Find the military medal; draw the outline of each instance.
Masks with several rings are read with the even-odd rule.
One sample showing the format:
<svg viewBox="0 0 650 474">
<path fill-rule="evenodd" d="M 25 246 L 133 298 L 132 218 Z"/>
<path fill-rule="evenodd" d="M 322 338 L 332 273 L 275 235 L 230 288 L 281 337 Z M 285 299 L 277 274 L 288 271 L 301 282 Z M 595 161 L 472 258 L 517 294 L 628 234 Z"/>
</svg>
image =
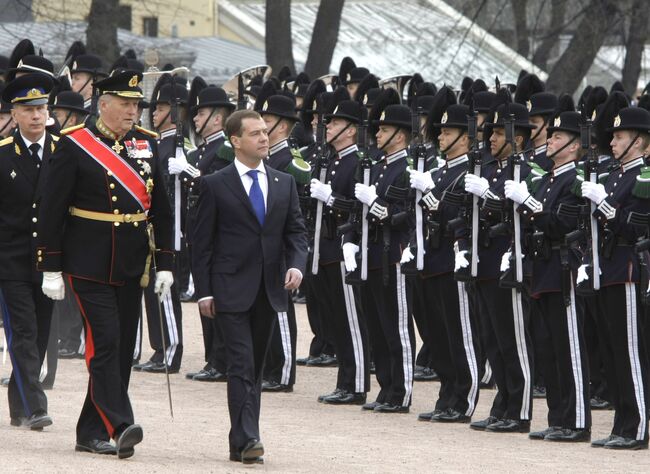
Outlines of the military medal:
<svg viewBox="0 0 650 474">
<path fill-rule="evenodd" d="M 124 147 L 120 145 L 119 141 L 116 140 L 114 145 L 111 147 L 118 155 L 124 148 Z"/>
<path fill-rule="evenodd" d="M 153 157 L 153 153 L 150 145 L 148 140 L 138 140 L 134 138 L 134 139 L 125 142 L 126 147 L 129 158 L 136 159 L 149 159 Z"/>
<path fill-rule="evenodd" d="M 16 170 L 12 170 L 10 174 L 10 176 L 12 179 L 16 179 L 15 178 L 17 175 L 15 171 Z"/>
</svg>

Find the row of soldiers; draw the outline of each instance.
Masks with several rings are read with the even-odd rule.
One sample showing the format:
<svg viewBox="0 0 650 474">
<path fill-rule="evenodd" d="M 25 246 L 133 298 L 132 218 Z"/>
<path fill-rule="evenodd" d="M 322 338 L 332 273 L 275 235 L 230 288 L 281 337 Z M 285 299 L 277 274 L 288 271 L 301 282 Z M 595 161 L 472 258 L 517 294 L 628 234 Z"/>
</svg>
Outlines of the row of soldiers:
<svg viewBox="0 0 650 474">
<path fill-rule="evenodd" d="M 435 87 L 417 75 L 382 81 L 346 57 L 337 77 L 310 81 L 305 74 L 284 73 L 265 81 L 262 73 L 240 87 L 237 105 L 224 89 L 195 78 L 190 85 L 172 75 L 162 76 L 151 98 L 151 120 L 160 135 L 158 147 L 167 195 L 174 204 L 174 182 L 181 183 L 181 232 L 189 255 L 201 177 L 228 166 L 235 158 L 222 129 L 227 116 L 237 107 L 254 107 L 266 121 L 271 147 L 267 165 L 291 173 L 296 179 L 310 233 L 312 257 L 303 287 L 313 339 L 305 365 L 339 365 L 335 390 L 318 398 L 324 404 L 359 404 L 365 410 L 381 413 L 408 413 L 415 375 L 436 372 L 442 385 L 433 411 L 418 416 L 423 421 L 469 423 L 478 401 L 480 383 L 489 367 L 498 390 L 488 419 L 471 422 L 472 429 L 496 432 L 530 432 L 533 386 L 543 379 L 549 411 L 547 429 L 530 433 L 530 438 L 557 441 L 590 441 L 592 380 L 600 380 L 598 396 L 607 399 L 617 411 L 611 436 L 592 445 L 634 450 L 648 446 L 646 319 L 648 207 L 650 181 L 644 160 L 650 137 L 650 114 L 618 90 L 586 89 L 576 108 L 570 99 L 549 94 L 537 76 L 523 73 L 516 86 L 498 84 L 491 91 L 483 80 L 464 81 L 462 91 Z M 153 356 L 135 369 L 151 372 L 179 371 L 182 350 L 181 293 L 191 293 L 191 277 L 182 257 L 177 259 L 175 283 L 162 306 L 164 317 L 159 319 L 153 288 L 145 298 Z M 295 312 L 291 304 L 288 312 L 279 314 L 265 373 L 265 391 L 291 391 L 295 382 Z M 202 319 L 206 366 L 187 378 L 216 382 L 226 378 L 222 338 L 213 320 Z M 185 122 L 199 146 L 187 154 L 176 152 Z M 81 56 L 70 70 L 87 74 L 85 86 L 99 79 L 99 67 L 80 71 Z M 372 365 L 381 390 L 375 400 L 367 400 Z M 416 358 L 413 319 L 424 343 Z M 43 60 L 37 55 L 25 55 L 20 66 Z M 93 112 L 91 95 L 83 109 Z M 131 70 L 136 59 L 122 58 Z"/>
</svg>

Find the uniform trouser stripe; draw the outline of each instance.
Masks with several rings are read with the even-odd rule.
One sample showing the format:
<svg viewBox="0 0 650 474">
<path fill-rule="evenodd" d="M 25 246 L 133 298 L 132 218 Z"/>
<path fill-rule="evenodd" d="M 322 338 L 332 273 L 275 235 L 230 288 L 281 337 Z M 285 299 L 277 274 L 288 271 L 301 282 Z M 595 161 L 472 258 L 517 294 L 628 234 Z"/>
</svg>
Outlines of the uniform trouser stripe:
<svg viewBox="0 0 650 474">
<path fill-rule="evenodd" d="M 531 405 L 530 407 L 532 385 L 531 376 L 531 372 L 528 355 L 529 353 L 526 341 L 526 333 L 521 293 L 516 289 L 512 289 L 512 302 L 514 321 L 514 332 L 516 343 L 518 356 L 524 382 L 521 405 L 520 419 L 528 421 L 531 417 Z"/>
<path fill-rule="evenodd" d="M 568 337 L 575 391 L 576 428 L 581 429 L 585 428 L 586 424 L 585 420 L 586 416 L 585 411 L 583 378 L 581 353 L 579 339 L 577 317 L 575 305 L 575 294 L 572 283 L 570 305 L 566 308 L 566 312 L 568 331 Z"/>
<path fill-rule="evenodd" d="M 405 278 L 401 273 L 400 264 L 396 264 L 396 270 L 398 317 L 398 327 L 402 351 L 402 355 L 404 375 L 404 380 L 405 394 L 402 405 L 406 406 L 410 405 L 413 385 L 413 368 L 412 351 L 409 330 L 409 321 L 410 315 L 408 309 L 405 282 Z"/>
<path fill-rule="evenodd" d="M 290 385 L 290 380 L 292 364 L 292 356 L 291 337 L 287 313 L 285 312 L 277 312 L 278 326 L 283 351 L 284 359 L 282 370 L 280 383 L 286 385 Z"/>
<path fill-rule="evenodd" d="M 463 338 L 463 343 L 469 370 L 472 381 L 470 389 L 467 396 L 468 408 L 465 414 L 469 416 L 474 412 L 476 399 L 478 392 L 479 386 L 478 365 L 474 348 L 472 331 L 470 319 L 468 297 L 462 282 L 457 282 L 460 312 L 460 319 Z"/>
<path fill-rule="evenodd" d="M 640 420 L 636 437 L 637 440 L 643 440 L 645 436 L 648 417 L 646 412 L 644 386 L 639 355 L 637 310 L 636 292 L 635 283 L 625 283 L 627 325 L 627 335 L 628 351 L 630 362 L 631 373 L 635 396 Z"/>
<path fill-rule="evenodd" d="M 0 288 L 0 308 L 4 317 L 4 327 L 8 349 L 13 368 L 12 373 L 15 380 L 18 391 L 23 404 L 24 412 L 27 417 L 31 416 L 31 410 L 24 392 L 24 385 L 21 372 L 12 349 L 13 333 L 11 322 L 11 316 L 2 291 Z"/>
<path fill-rule="evenodd" d="M 341 273 L 341 278 L 348 322 L 355 362 L 355 393 L 366 392 L 365 382 L 365 363 L 363 351 L 363 344 L 360 329 L 353 288 L 345 283 L 345 267 L 342 261 L 340 265 Z"/>
<path fill-rule="evenodd" d="M 172 301 L 171 291 L 168 291 L 163 300 L 162 305 L 166 320 L 169 344 L 166 354 L 166 362 L 167 366 L 171 366 L 179 343 L 178 331 L 174 309 Z M 160 329 L 163 331 L 162 337 L 164 338 L 164 327 Z"/>
<path fill-rule="evenodd" d="M 489 383 L 491 378 L 492 378 L 492 369 L 489 360 L 485 360 L 484 374 L 481 380 L 481 383 Z"/>
<path fill-rule="evenodd" d="M 141 354 L 142 334 L 143 318 L 142 314 L 138 321 L 136 336 L 133 356 L 133 360 L 139 360 Z"/>
</svg>

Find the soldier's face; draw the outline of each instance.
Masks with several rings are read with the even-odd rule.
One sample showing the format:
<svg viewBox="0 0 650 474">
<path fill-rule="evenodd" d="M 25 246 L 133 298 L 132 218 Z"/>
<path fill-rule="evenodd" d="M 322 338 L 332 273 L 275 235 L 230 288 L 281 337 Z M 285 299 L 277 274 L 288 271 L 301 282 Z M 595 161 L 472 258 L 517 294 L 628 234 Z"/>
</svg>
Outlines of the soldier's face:
<svg viewBox="0 0 650 474">
<path fill-rule="evenodd" d="M 51 111 L 53 116 L 57 121 L 60 127 L 69 127 L 73 126 L 77 124 L 76 119 L 76 115 L 73 113 L 69 113 L 67 110 L 59 108 L 55 108 Z"/>
<path fill-rule="evenodd" d="M 348 84 L 347 83 L 346 88 L 351 98 L 354 98 L 354 96 L 358 88 L 359 84 L 360 83 L 351 83 L 353 84 Z"/>
<path fill-rule="evenodd" d="M 14 105 L 11 114 L 21 132 L 26 138 L 30 139 L 34 138 L 39 139 L 45 131 L 45 127 L 48 116 L 47 104 L 40 105 Z"/>
<path fill-rule="evenodd" d="M 319 121 L 319 115 L 317 114 L 313 114 L 311 123 L 312 129 L 314 132 L 314 133 L 316 132 Z"/>
<path fill-rule="evenodd" d="M 547 154 L 551 155 L 555 153 L 567 144 L 572 138 L 570 134 L 563 132 L 559 131 L 555 131 L 547 140 Z M 552 157 L 553 160 L 561 160 L 565 158 L 574 151 L 574 148 L 570 145 Z M 574 143 L 578 143 L 575 140 Z"/>
<path fill-rule="evenodd" d="M 348 142 L 351 134 L 352 134 L 353 126 L 348 127 L 346 131 L 342 132 L 342 130 L 349 124 L 346 120 L 339 118 L 334 118 L 328 122 L 326 126 L 326 132 L 327 130 L 326 138 L 327 142 L 331 144 L 335 149 L 339 149 L 339 145 L 343 142 Z"/>
<path fill-rule="evenodd" d="M 84 100 L 85 99 L 89 98 L 92 93 L 92 77 L 90 74 L 83 72 L 76 72 L 71 75 L 71 88 L 73 92 L 77 92 L 84 96 Z"/>
<path fill-rule="evenodd" d="M 217 132 L 220 128 L 217 123 L 217 122 L 220 117 L 219 113 L 212 113 L 213 109 L 205 107 L 199 109 L 193 119 L 194 124 L 196 132 L 202 130 L 201 135 L 205 137 L 213 133 Z"/>
<path fill-rule="evenodd" d="M 266 124 L 262 119 L 252 118 L 246 118 L 242 120 L 241 136 L 231 136 L 231 142 L 236 152 L 238 158 L 242 158 L 250 162 L 257 162 L 267 157 L 269 149 L 269 143 L 268 130 Z"/>
<path fill-rule="evenodd" d="M 0 138 L 5 138 L 10 135 L 13 129 L 11 122 L 13 121 L 11 113 L 0 113 Z"/>
<path fill-rule="evenodd" d="M 623 154 L 630 144 L 636 135 L 636 133 L 625 130 L 614 131 L 612 140 L 610 144 L 614 158 L 617 159 L 621 159 Z M 625 158 L 634 158 L 640 155 L 635 148 L 637 148 L 634 144 L 626 154 Z"/>
<path fill-rule="evenodd" d="M 169 104 L 160 103 L 156 105 L 156 107 L 153 113 L 153 126 L 157 129 L 167 125 L 171 124 L 171 114 L 170 112 L 171 108 Z"/>
<path fill-rule="evenodd" d="M 124 134 L 130 130 L 137 122 L 138 116 L 138 107 L 139 99 L 133 99 L 116 96 L 103 96 L 99 103 L 100 109 L 100 115 L 103 122 L 114 132 L 118 134 Z"/>
<path fill-rule="evenodd" d="M 490 145 L 491 153 L 495 158 L 500 159 L 504 158 L 510 154 L 510 145 L 504 146 L 506 143 L 505 130 L 502 128 L 494 128 L 492 134 L 490 138 Z M 496 155 L 499 150 L 502 150 L 498 156 Z"/>
<path fill-rule="evenodd" d="M 537 115 L 529 118 L 529 123 L 535 127 L 531 132 L 531 136 L 537 136 L 537 143 L 534 145 L 538 146 L 542 144 L 544 139 L 546 139 L 546 133 L 547 121 L 541 116 Z M 541 128 L 542 132 L 539 132 Z"/>
<path fill-rule="evenodd" d="M 454 158 L 467 151 L 467 140 L 462 138 L 457 139 L 459 136 L 464 134 L 461 130 L 453 128 L 442 128 L 438 137 L 441 150 L 446 150 L 447 156 Z"/>
</svg>

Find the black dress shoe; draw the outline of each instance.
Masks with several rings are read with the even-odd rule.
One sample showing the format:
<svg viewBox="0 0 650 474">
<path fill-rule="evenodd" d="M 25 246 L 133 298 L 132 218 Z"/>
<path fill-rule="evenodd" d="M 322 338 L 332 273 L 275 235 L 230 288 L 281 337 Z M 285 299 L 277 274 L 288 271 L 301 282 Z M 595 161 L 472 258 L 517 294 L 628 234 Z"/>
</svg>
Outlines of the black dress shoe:
<svg viewBox="0 0 650 474">
<path fill-rule="evenodd" d="M 148 373 L 159 373 L 164 374 L 166 371 L 166 364 L 161 362 L 159 363 L 154 363 L 142 368 L 141 371 Z M 175 374 L 179 372 L 180 368 L 178 367 L 167 367 L 167 373 L 171 374 Z"/>
<path fill-rule="evenodd" d="M 250 439 L 247 443 L 242 449 L 240 453 L 241 461 L 244 464 L 251 464 L 256 463 L 258 459 L 264 455 L 264 449 L 263 445 L 260 440 L 254 439 Z"/>
<path fill-rule="evenodd" d="M 580 429 L 562 428 L 559 430 L 557 430 L 545 436 L 544 441 L 566 442 L 589 442 L 591 439 L 591 435 L 590 430 L 584 429 Z"/>
<path fill-rule="evenodd" d="M 533 386 L 533 392 L 532 397 L 535 398 L 546 398 L 546 388 L 543 386 Z"/>
<path fill-rule="evenodd" d="M 606 410 L 611 409 L 613 408 L 609 401 L 606 400 L 597 396 L 595 396 L 590 399 L 590 406 L 592 410 Z"/>
<path fill-rule="evenodd" d="M 492 416 L 489 416 L 485 419 L 473 422 L 470 423 L 470 428 L 474 430 L 478 430 L 481 431 L 485 430 L 487 426 L 497 422 L 501 420 L 500 419 L 496 417 Z"/>
<path fill-rule="evenodd" d="M 9 385 L 10 379 L 11 378 L 7 377 L 5 378 L 0 378 L 0 386 L 7 387 Z"/>
<path fill-rule="evenodd" d="M 351 392 L 344 390 L 342 390 L 335 394 L 332 394 L 323 398 L 322 402 L 326 404 L 343 405 L 363 405 L 366 401 L 366 393 L 359 393 Z"/>
<path fill-rule="evenodd" d="M 132 365 L 132 370 L 137 371 L 141 371 L 146 368 L 148 368 L 155 365 L 160 364 L 160 362 L 155 362 L 151 360 L 149 360 L 143 363 Z"/>
<path fill-rule="evenodd" d="M 261 390 L 264 392 L 283 392 L 288 393 L 293 392 L 293 385 L 289 385 L 281 384 L 277 382 L 273 381 L 263 381 Z"/>
<path fill-rule="evenodd" d="M 449 408 L 437 416 L 433 416 L 431 419 L 432 422 L 453 423 L 470 423 L 471 417 L 464 414 L 452 408 Z"/>
<path fill-rule="evenodd" d="M 112 455 L 117 454 L 117 450 L 110 442 L 103 440 L 99 440 L 95 439 L 97 440 L 93 440 L 82 442 L 78 441 L 75 447 L 75 451 L 80 452 L 86 452 L 95 454 Z"/>
<path fill-rule="evenodd" d="M 381 405 L 381 403 L 377 401 L 370 401 L 372 402 L 368 402 L 362 405 L 362 410 L 370 411 L 374 411 L 374 410 L 377 406 Z"/>
<path fill-rule="evenodd" d="M 326 397 L 330 397 L 336 395 L 343 390 L 339 388 L 336 388 L 333 392 L 325 394 L 319 395 L 317 399 L 318 402 L 322 403 L 323 401 Z"/>
<path fill-rule="evenodd" d="M 25 417 L 18 417 L 16 418 L 11 418 L 10 421 L 10 425 L 16 427 L 20 427 L 25 425 L 26 419 Z"/>
<path fill-rule="evenodd" d="M 198 301 L 195 295 L 195 293 L 182 292 L 179 296 L 180 301 L 183 302 L 194 302 Z"/>
<path fill-rule="evenodd" d="M 30 429 L 36 431 L 41 431 L 45 427 L 52 425 L 53 422 L 51 417 L 44 412 L 40 412 L 33 414 L 25 420 L 24 425 Z"/>
<path fill-rule="evenodd" d="M 264 464 L 264 460 L 263 457 L 251 458 L 247 459 L 246 462 L 243 462 L 242 458 L 240 453 L 231 452 L 229 457 L 230 461 L 239 462 L 241 462 L 245 464 Z"/>
<path fill-rule="evenodd" d="M 296 361 L 296 365 L 303 366 L 307 365 L 307 362 L 312 359 L 315 358 L 319 357 L 317 356 L 308 355 L 310 356 L 302 358 L 297 358 Z"/>
<path fill-rule="evenodd" d="M 524 420 L 504 419 L 488 425 L 485 429 L 486 431 L 500 433 L 530 433 L 530 420 Z"/>
<path fill-rule="evenodd" d="M 610 435 L 606 438 L 600 439 L 592 441 L 591 444 L 592 447 L 599 448 L 603 447 L 610 441 L 615 438 L 616 438 L 616 435 Z"/>
<path fill-rule="evenodd" d="M 631 438 L 627 438 L 615 435 L 603 446 L 607 449 L 628 450 L 635 450 L 648 449 L 648 440 L 638 440 Z"/>
<path fill-rule="evenodd" d="M 384 404 L 379 404 L 374 408 L 374 412 L 383 413 L 409 413 L 409 407 L 407 406 L 397 405 L 386 403 Z"/>
<path fill-rule="evenodd" d="M 62 348 L 58 350 L 58 358 L 63 359 L 71 359 L 76 358 L 78 354 L 76 350 L 72 350 L 67 348 Z"/>
<path fill-rule="evenodd" d="M 307 361 L 306 364 L 307 366 L 322 367 L 329 367 L 337 365 L 337 360 L 335 356 L 330 355 L 322 353 L 317 357 Z"/>
<path fill-rule="evenodd" d="M 436 409 L 430 412 L 426 412 L 418 414 L 417 420 L 419 421 L 423 421 L 430 422 L 433 416 L 437 416 L 444 411 L 440 409 Z"/>
<path fill-rule="evenodd" d="M 211 367 L 205 371 L 205 369 L 201 371 L 191 379 L 195 381 L 206 382 L 225 382 L 227 379 L 226 375 L 218 371 L 217 369 Z"/>
<path fill-rule="evenodd" d="M 414 381 L 434 381 L 439 380 L 439 376 L 434 369 L 427 367 L 423 367 L 421 371 L 418 372 L 414 372 L 414 378 L 413 376 Z"/>
<path fill-rule="evenodd" d="M 119 459 L 124 459 L 133 456 L 134 452 L 134 446 L 141 442 L 143 439 L 143 432 L 140 425 L 134 424 L 129 426 L 120 433 L 115 440 L 116 444 L 116 451 Z"/>
<path fill-rule="evenodd" d="M 549 427 L 548 427 L 544 430 L 540 431 L 532 432 L 529 433 L 529 438 L 532 439 L 537 440 L 541 440 L 545 439 L 546 436 L 556 431 L 558 431 L 562 429 L 561 427 L 557 426 L 551 426 Z"/>
</svg>

